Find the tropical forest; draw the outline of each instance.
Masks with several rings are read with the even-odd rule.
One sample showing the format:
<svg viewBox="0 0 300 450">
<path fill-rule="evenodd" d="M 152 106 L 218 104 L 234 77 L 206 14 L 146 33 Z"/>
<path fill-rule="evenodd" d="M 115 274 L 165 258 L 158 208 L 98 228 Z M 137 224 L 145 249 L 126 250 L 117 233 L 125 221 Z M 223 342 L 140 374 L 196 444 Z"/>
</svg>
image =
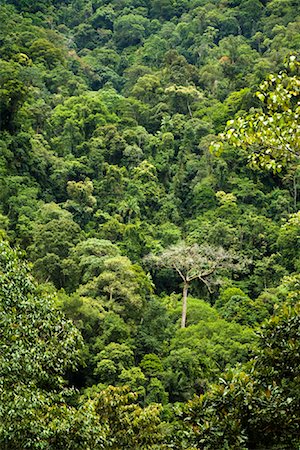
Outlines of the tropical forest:
<svg viewBox="0 0 300 450">
<path fill-rule="evenodd" d="M 289 0 L 0 0 L 0 450 L 300 450 L 300 1 Z"/>
</svg>

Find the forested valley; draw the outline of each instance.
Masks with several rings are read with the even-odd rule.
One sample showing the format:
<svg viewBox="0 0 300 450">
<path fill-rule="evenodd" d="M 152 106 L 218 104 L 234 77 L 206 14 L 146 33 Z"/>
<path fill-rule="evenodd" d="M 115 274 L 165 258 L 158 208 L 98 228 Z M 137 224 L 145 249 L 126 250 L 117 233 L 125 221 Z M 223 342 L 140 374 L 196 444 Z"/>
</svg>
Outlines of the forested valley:
<svg viewBox="0 0 300 450">
<path fill-rule="evenodd" d="M 300 2 L 291 0 L 0 0 L 0 450 L 184 450 L 300 450 L 300 79 Z"/>
</svg>

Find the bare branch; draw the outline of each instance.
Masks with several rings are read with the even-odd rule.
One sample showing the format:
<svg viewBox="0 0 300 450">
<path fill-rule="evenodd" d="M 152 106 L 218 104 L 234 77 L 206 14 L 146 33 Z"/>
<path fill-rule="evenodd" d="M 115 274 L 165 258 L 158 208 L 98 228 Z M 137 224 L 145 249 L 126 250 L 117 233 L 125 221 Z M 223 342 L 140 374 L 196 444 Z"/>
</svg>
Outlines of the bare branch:
<svg viewBox="0 0 300 450">
<path fill-rule="evenodd" d="M 179 274 L 183 281 L 189 281 L 188 278 L 185 277 L 179 268 L 175 265 L 174 266 L 174 267 L 178 274 Z"/>
</svg>

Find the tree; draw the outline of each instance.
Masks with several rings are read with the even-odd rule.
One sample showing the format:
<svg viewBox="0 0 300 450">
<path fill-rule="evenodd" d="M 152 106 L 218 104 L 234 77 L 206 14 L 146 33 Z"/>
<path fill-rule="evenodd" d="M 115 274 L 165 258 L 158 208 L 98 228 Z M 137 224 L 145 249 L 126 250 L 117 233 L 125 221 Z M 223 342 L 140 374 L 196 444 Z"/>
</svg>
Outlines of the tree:
<svg viewBox="0 0 300 450">
<path fill-rule="evenodd" d="M 69 257 L 64 260 L 64 272 L 71 282 L 72 288 L 77 288 L 80 284 L 84 284 L 88 282 L 99 275 L 103 269 L 103 263 L 105 259 L 121 255 L 117 246 L 108 240 L 94 238 L 90 238 L 78 243 L 75 247 L 72 247 Z"/>
<path fill-rule="evenodd" d="M 49 123 L 50 131 L 55 131 L 52 141 L 52 144 L 55 149 L 56 154 L 63 155 L 74 153 L 76 156 L 82 152 L 82 146 L 84 142 L 88 142 L 92 138 L 95 131 L 98 127 L 103 126 L 108 122 L 115 122 L 117 118 L 115 115 L 109 113 L 107 108 L 98 92 L 88 92 L 87 94 L 67 98 L 65 102 L 57 105 L 53 112 Z"/>
<path fill-rule="evenodd" d="M 34 262 L 34 270 L 39 279 L 46 280 L 50 280 L 58 287 L 62 287 L 65 282 L 65 276 L 63 271 L 64 267 L 63 260 L 68 256 L 70 251 L 81 239 L 81 230 L 78 224 L 73 221 L 73 217 L 71 213 L 62 209 L 53 202 L 51 203 L 42 205 L 38 213 L 38 218 L 34 224 L 32 233 L 33 243 L 30 247 L 30 255 Z"/>
<path fill-rule="evenodd" d="M 175 245 L 171 246 L 163 251 L 158 256 L 150 255 L 145 259 L 153 262 L 159 267 L 174 270 L 179 275 L 183 282 L 182 307 L 181 328 L 185 328 L 186 323 L 188 290 L 192 281 L 197 279 L 204 283 L 210 292 L 212 283 L 216 280 L 216 275 L 225 270 L 238 269 L 238 257 L 232 253 L 223 249 L 222 247 L 216 248 L 206 245 L 199 246 L 196 244 L 188 245 L 183 241 Z"/>
<path fill-rule="evenodd" d="M 28 50 L 30 57 L 35 61 L 44 63 L 50 69 L 54 67 L 59 64 L 63 64 L 64 60 L 64 55 L 62 50 L 46 39 L 41 38 L 35 40 L 31 45 Z"/>
<path fill-rule="evenodd" d="M 0 99 L 1 103 L 0 112 L 0 129 L 1 131 L 6 129 L 11 132 L 14 132 L 19 124 L 17 120 L 17 114 L 21 106 L 29 95 L 30 78 L 28 72 L 28 68 L 23 66 L 20 64 L 12 61 L 8 62 L 0 59 Z"/>
<path fill-rule="evenodd" d="M 138 14 L 134 14 L 130 13 L 132 14 L 123 15 L 116 19 L 114 26 L 114 37 L 117 44 L 120 48 L 125 48 L 129 46 L 136 45 L 142 42 L 146 34 L 149 24 L 149 20 L 142 16 Z"/>
<path fill-rule="evenodd" d="M 111 448 L 152 449 L 162 441 L 163 431 L 160 415 L 161 406 L 153 404 L 144 409 L 136 404 L 137 395 L 130 392 L 127 387 L 118 388 L 110 387 L 90 399 L 82 396 L 79 406 L 74 390 L 66 388 L 63 376 L 67 370 L 73 370 L 79 362 L 82 348 L 82 340 L 79 332 L 70 321 L 65 319 L 62 313 L 56 308 L 56 300 L 48 295 L 42 295 L 30 276 L 28 266 L 21 258 L 20 252 L 11 249 L 7 242 L 0 242 L 0 325 L 1 329 L 0 350 L 0 365 L 1 369 L 0 388 L 0 448 L 7 450 L 21 450 L 28 448 L 35 450 L 64 450 L 68 448 L 98 450 Z M 107 353 L 122 370 L 129 360 L 124 347 L 111 344 L 111 348 L 107 348 Z M 123 373 L 124 377 L 131 374 Z"/>
<path fill-rule="evenodd" d="M 152 281 L 144 272 L 140 266 L 136 264 L 132 264 L 129 258 L 117 255 L 101 259 L 102 264 L 100 274 L 80 287 L 78 291 L 80 295 L 98 298 L 105 309 L 111 310 L 119 314 L 127 320 L 130 319 L 136 320 L 140 319 L 145 303 L 146 299 L 152 292 Z"/>
<path fill-rule="evenodd" d="M 221 141 L 211 145 L 212 150 L 218 152 L 222 149 L 224 142 L 248 152 L 249 163 L 254 167 L 279 172 L 285 167 L 293 162 L 299 163 L 300 151 L 300 126 L 299 122 L 300 106 L 300 63 L 296 60 L 295 56 L 291 56 L 288 64 L 285 70 L 276 75 L 270 75 L 260 86 L 256 95 L 261 103 L 260 108 L 248 114 L 229 121 L 225 132 L 220 135 Z"/>
<path fill-rule="evenodd" d="M 80 334 L 70 321 L 65 319 L 63 315 L 55 306 L 55 299 L 46 294 L 40 295 L 30 275 L 27 264 L 21 259 L 20 252 L 14 250 L 5 242 L 0 242 L 0 326 L 1 330 L 0 353 L 1 376 L 0 383 L 0 447 L 6 450 L 30 448 L 36 450 L 43 448 L 51 450 L 71 447 L 75 449 L 84 448 L 103 448 L 97 445 L 103 439 L 103 428 L 92 419 L 88 404 L 77 410 L 67 404 L 67 397 L 74 394 L 71 389 L 66 389 L 63 376 L 67 370 L 75 368 L 79 360 L 82 343 Z"/>
<path fill-rule="evenodd" d="M 96 355 L 95 359 L 97 366 L 94 371 L 94 373 L 97 377 L 97 378 L 101 383 L 114 384 L 117 380 L 121 373 L 123 369 L 127 370 L 131 368 L 134 364 L 134 355 L 132 349 L 128 345 L 112 342 L 106 346 L 105 349 L 100 352 Z"/>
<path fill-rule="evenodd" d="M 188 86 L 172 85 L 165 89 L 165 93 L 170 97 L 170 101 L 172 109 L 180 113 L 188 113 L 191 118 L 193 116 L 192 111 L 192 104 L 199 102 L 202 98 L 202 94 L 192 85 Z"/>
<path fill-rule="evenodd" d="M 297 213 L 290 215 L 287 221 L 282 225 L 280 229 L 277 243 L 279 247 L 284 264 L 292 271 L 294 270 L 299 271 L 300 267 L 300 254 L 299 250 L 300 246 L 300 210 Z"/>
<path fill-rule="evenodd" d="M 217 448 L 244 449 L 248 448 L 285 449 L 297 450 L 299 446 L 300 411 L 299 406 L 299 372 L 300 366 L 299 349 L 300 315 L 299 301 L 292 307 L 284 306 L 267 322 L 263 326 L 259 332 L 260 340 L 256 355 L 247 365 L 229 370 L 223 374 L 218 383 L 211 386 L 205 394 L 196 397 L 183 407 L 184 411 L 183 415 L 185 432 L 190 432 L 190 444 L 194 444 L 196 448 L 213 449 Z"/>
<path fill-rule="evenodd" d="M 131 450 L 154 450 L 158 448 L 164 448 L 163 443 L 164 432 L 163 423 L 160 418 L 161 409 L 161 405 L 153 403 L 145 408 L 140 407 L 136 402 L 138 395 L 130 391 L 127 386 L 119 387 L 109 386 L 107 389 L 103 390 L 95 397 L 94 401 L 98 415 L 108 428 L 107 445 L 103 448 L 117 450 L 124 448 Z"/>
<path fill-rule="evenodd" d="M 83 181 L 69 181 L 67 184 L 67 191 L 69 199 L 65 202 L 65 206 L 73 215 L 76 221 L 82 226 L 86 224 L 91 217 L 97 202 L 95 198 L 92 194 L 94 189 L 92 181 L 90 179 L 86 179 Z"/>
<path fill-rule="evenodd" d="M 11 3 L 14 5 L 19 9 L 27 12 L 27 11 L 31 12 L 44 11 L 52 4 L 49 0 L 35 0 L 31 1 L 25 0 L 11 0 L 7 3 Z"/>
</svg>

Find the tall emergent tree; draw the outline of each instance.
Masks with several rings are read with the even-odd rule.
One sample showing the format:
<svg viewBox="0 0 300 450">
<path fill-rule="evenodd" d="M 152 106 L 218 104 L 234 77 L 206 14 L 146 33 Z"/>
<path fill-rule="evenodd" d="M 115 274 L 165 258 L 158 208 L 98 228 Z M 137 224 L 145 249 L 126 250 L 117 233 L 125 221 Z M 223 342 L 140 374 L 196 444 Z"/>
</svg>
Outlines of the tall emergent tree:
<svg viewBox="0 0 300 450">
<path fill-rule="evenodd" d="M 239 258 L 231 252 L 227 251 L 221 247 L 216 248 L 208 245 L 196 245 L 198 244 L 188 245 L 183 241 L 175 245 L 169 247 L 157 255 L 149 255 L 147 259 L 154 262 L 158 267 L 171 269 L 177 272 L 183 282 L 182 314 L 181 321 L 181 328 L 185 328 L 186 324 L 188 288 L 193 280 L 198 280 L 205 284 L 210 292 L 212 284 L 216 281 L 216 276 L 225 270 L 234 269 L 239 269 Z"/>
</svg>

